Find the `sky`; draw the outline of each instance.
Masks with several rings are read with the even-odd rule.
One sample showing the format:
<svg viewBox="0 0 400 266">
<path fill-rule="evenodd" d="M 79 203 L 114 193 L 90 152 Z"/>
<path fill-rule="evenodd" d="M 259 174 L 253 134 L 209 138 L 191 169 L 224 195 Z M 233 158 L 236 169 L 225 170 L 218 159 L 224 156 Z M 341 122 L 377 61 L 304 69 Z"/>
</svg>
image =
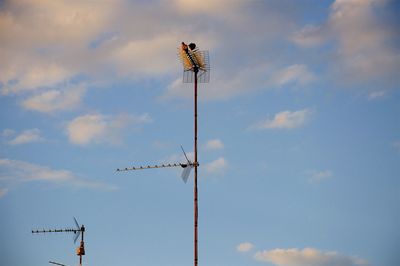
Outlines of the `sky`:
<svg viewBox="0 0 400 266">
<path fill-rule="evenodd" d="M 177 49 L 182 41 L 196 43 L 200 50 L 210 51 L 210 83 L 199 84 L 198 128 L 199 144 L 199 265 L 218 266 L 358 266 L 362 265 L 383 266 L 400 265 L 400 74 L 400 3 L 395 0 L 277 1 L 245 0 L 139 0 L 93 1 L 7 0 L 0 3 L 0 265 L 31 266 L 47 265 L 50 260 L 69 265 L 79 265 L 72 233 L 35 235 L 31 229 L 60 229 L 74 227 L 73 216 L 86 227 L 84 265 L 102 266 L 111 265 L 181 266 L 193 264 L 193 175 L 186 184 L 180 179 L 181 169 L 155 169 L 143 171 L 115 172 L 117 168 L 154 164 L 184 162 L 180 144 L 193 159 L 193 84 L 182 83 L 183 67 L 177 56 Z"/>
</svg>

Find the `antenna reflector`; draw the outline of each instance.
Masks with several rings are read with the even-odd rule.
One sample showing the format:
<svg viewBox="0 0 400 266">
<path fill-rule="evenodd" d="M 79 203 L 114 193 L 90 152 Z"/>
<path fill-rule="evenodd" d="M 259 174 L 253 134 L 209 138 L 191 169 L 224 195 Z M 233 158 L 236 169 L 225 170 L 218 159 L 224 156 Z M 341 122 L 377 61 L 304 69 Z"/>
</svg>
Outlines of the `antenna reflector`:
<svg viewBox="0 0 400 266">
<path fill-rule="evenodd" d="M 190 164 L 189 167 L 184 168 L 184 171 L 183 169 L 181 177 L 185 184 L 186 182 L 187 184 L 187 181 L 189 177 L 192 167 Z"/>
<path fill-rule="evenodd" d="M 178 49 L 178 56 L 182 62 L 184 71 L 183 76 L 183 83 L 193 83 L 194 81 L 195 72 L 198 72 L 198 77 L 197 81 L 200 83 L 208 83 L 210 78 L 210 70 L 209 55 L 208 51 L 200 51 L 193 42 L 187 46 L 183 41 L 181 45 Z"/>
</svg>

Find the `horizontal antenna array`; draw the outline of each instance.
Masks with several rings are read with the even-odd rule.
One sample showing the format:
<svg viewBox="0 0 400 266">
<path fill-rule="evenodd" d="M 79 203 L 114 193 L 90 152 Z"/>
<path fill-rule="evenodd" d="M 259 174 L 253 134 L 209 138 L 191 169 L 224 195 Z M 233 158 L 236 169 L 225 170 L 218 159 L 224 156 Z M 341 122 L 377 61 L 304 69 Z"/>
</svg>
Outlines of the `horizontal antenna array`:
<svg viewBox="0 0 400 266">
<path fill-rule="evenodd" d="M 138 170 L 151 169 L 160 168 L 177 167 L 181 166 L 179 167 L 185 168 L 188 166 L 194 166 L 194 164 L 192 163 L 176 163 L 172 164 L 168 164 L 156 165 L 149 166 L 151 165 L 145 166 L 134 167 L 126 168 L 120 168 L 116 169 L 116 171 L 127 171 Z"/>
<path fill-rule="evenodd" d="M 81 229 L 57 229 L 51 230 L 51 229 L 49 230 L 32 230 L 32 233 L 51 233 L 68 232 L 72 232 L 76 234 L 77 232 L 81 232 L 83 230 Z"/>
</svg>

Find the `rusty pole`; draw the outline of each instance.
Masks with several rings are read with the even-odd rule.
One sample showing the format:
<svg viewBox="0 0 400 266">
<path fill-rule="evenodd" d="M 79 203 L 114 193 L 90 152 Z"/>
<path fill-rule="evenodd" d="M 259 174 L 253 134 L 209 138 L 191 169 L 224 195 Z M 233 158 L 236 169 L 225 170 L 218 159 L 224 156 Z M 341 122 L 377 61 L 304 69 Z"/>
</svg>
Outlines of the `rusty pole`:
<svg viewBox="0 0 400 266">
<path fill-rule="evenodd" d="M 198 199 L 197 178 L 197 168 L 198 164 L 197 155 L 197 80 L 198 68 L 197 65 L 194 69 L 195 80 L 194 81 L 194 266 L 198 266 Z"/>
<path fill-rule="evenodd" d="M 85 255 L 84 242 L 84 236 L 85 228 L 83 224 L 81 227 L 81 238 L 80 247 L 78 249 L 79 261 L 79 265 L 82 266 L 82 256 Z"/>
</svg>

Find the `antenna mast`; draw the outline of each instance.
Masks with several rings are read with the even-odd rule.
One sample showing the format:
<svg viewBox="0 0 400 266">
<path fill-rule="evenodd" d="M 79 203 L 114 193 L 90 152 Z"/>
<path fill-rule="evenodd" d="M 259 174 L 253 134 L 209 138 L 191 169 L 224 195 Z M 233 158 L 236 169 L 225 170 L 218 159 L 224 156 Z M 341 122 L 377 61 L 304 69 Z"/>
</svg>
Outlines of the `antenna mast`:
<svg viewBox="0 0 400 266">
<path fill-rule="evenodd" d="M 210 73 L 209 58 L 208 51 L 199 51 L 194 43 L 186 45 L 183 41 L 178 49 L 178 54 L 183 64 L 184 69 L 183 76 L 183 83 L 194 83 L 194 162 L 191 162 L 182 148 L 184 154 L 187 161 L 187 163 L 180 163 L 156 165 L 152 166 L 145 166 L 117 169 L 117 171 L 121 171 L 140 170 L 158 168 L 175 167 L 180 166 L 184 169 L 182 175 L 182 180 L 186 183 L 192 168 L 194 168 L 194 266 L 198 266 L 198 206 L 197 169 L 199 165 L 198 161 L 197 150 L 197 90 L 198 83 L 209 83 Z"/>
<path fill-rule="evenodd" d="M 192 83 L 194 80 L 194 164 L 194 233 L 194 266 L 198 266 L 198 192 L 197 179 L 198 173 L 197 168 L 198 164 L 197 149 L 197 143 L 198 139 L 197 134 L 198 130 L 197 123 L 197 88 L 198 82 L 207 83 L 209 82 L 209 77 L 210 69 L 208 51 L 200 51 L 196 48 L 196 44 L 192 43 L 186 45 L 183 41 L 180 48 L 178 48 L 180 58 L 183 64 L 184 70 L 184 75 L 183 82 L 188 83 Z"/>
</svg>

